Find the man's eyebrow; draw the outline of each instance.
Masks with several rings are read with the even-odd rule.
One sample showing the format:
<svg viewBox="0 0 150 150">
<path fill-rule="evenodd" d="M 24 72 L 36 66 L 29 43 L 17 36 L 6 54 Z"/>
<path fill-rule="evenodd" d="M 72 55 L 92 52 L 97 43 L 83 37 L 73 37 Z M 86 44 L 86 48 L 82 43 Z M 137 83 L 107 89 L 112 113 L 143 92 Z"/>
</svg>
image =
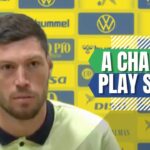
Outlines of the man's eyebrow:
<svg viewBox="0 0 150 150">
<path fill-rule="evenodd" d="M 10 60 L 0 60 L 0 64 L 14 64 L 14 62 Z"/>
<path fill-rule="evenodd" d="M 25 59 L 25 61 L 38 60 L 43 60 L 43 57 L 38 55 L 34 56 L 30 56 Z M 11 64 L 15 64 L 16 62 L 17 61 L 11 60 L 9 60 L 5 59 L 7 60 L 3 59 L 1 61 L 0 59 L 0 64 L 10 63 Z"/>
<path fill-rule="evenodd" d="M 43 57 L 38 55 L 36 56 L 31 56 L 28 58 L 27 59 L 27 60 L 31 60 L 36 59 L 43 60 Z"/>
</svg>

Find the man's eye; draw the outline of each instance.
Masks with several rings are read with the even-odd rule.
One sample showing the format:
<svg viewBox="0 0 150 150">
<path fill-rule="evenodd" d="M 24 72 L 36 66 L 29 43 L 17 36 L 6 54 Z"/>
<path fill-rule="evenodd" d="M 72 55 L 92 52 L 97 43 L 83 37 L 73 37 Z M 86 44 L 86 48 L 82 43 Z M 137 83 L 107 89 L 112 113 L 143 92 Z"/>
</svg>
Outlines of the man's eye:
<svg viewBox="0 0 150 150">
<path fill-rule="evenodd" d="M 10 64 L 4 64 L 6 65 L 2 65 L 0 68 L 2 70 L 9 70 L 15 68 Z"/>
<path fill-rule="evenodd" d="M 39 66 L 39 62 L 37 61 L 32 61 L 29 65 L 29 67 L 34 68 L 38 67 Z"/>
</svg>

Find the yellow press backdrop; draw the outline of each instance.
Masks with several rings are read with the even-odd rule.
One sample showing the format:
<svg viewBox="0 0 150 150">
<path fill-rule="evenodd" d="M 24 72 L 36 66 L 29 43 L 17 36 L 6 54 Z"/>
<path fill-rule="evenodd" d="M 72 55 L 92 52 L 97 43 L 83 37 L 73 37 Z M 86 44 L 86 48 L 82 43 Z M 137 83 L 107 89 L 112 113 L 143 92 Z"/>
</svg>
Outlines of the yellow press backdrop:
<svg viewBox="0 0 150 150">
<path fill-rule="evenodd" d="M 113 98 L 95 98 L 92 93 L 88 85 L 89 82 L 94 73 L 88 62 L 89 59 L 95 48 L 141 48 L 150 48 L 150 0 L 0 0 L 0 8 L 1 14 L 14 12 L 27 14 L 36 20 L 45 31 L 47 35 L 49 44 L 49 51 L 54 63 L 54 68 L 52 72 L 52 75 L 49 80 L 49 87 L 48 98 L 61 101 L 72 104 L 90 111 L 103 117 L 108 121 L 112 128 L 113 132 L 117 138 L 121 146 L 122 150 L 150 150 L 150 108 L 143 112 L 135 108 L 128 111 L 112 111 L 111 108 Z M 137 99 L 133 97 L 134 107 L 136 107 Z M 150 106 L 150 99 L 148 96 L 146 105 Z M 141 40 L 141 44 L 137 43 Z"/>
</svg>

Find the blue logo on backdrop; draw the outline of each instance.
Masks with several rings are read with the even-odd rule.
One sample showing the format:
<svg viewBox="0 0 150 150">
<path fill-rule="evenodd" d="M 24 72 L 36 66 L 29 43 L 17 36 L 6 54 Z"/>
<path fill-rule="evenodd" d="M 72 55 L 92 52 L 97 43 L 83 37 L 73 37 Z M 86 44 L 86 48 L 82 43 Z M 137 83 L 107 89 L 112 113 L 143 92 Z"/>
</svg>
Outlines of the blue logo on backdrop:
<svg viewBox="0 0 150 150">
<path fill-rule="evenodd" d="M 97 21 L 97 28 L 98 28 L 100 32 L 104 33 L 108 33 L 112 32 L 115 28 L 116 24 L 115 20 L 112 16 L 108 15 L 101 15 Z"/>
<path fill-rule="evenodd" d="M 91 34 L 89 35 L 98 34 L 133 34 L 134 32 L 134 14 L 132 13 L 81 13 L 79 14 L 79 18 L 78 22 L 79 24 L 78 26 L 79 34 L 84 34 L 86 35 Z"/>
<path fill-rule="evenodd" d="M 41 6 L 45 7 L 49 7 L 53 5 L 55 2 L 55 0 L 38 0 L 38 2 Z"/>
<path fill-rule="evenodd" d="M 49 48 L 49 54 L 53 61 L 54 60 L 73 60 L 74 58 L 74 40 L 72 39 L 50 39 L 48 40 Z"/>
<path fill-rule="evenodd" d="M 139 143 L 138 146 L 138 150 L 150 150 L 150 143 Z"/>
<path fill-rule="evenodd" d="M 149 9 L 150 9 L 150 0 L 139 0 L 138 6 L 140 7 L 138 8 Z"/>
<path fill-rule="evenodd" d="M 88 86 L 88 84 L 94 73 L 90 65 L 79 65 L 78 68 L 78 86 L 82 86 L 80 87 L 84 86 Z"/>
<path fill-rule="evenodd" d="M 74 8 L 74 0 L 19 0 L 19 8 Z"/>
<path fill-rule="evenodd" d="M 69 104 L 74 104 L 74 92 L 72 91 L 48 91 L 48 97 L 49 99 L 61 101 Z"/>
</svg>

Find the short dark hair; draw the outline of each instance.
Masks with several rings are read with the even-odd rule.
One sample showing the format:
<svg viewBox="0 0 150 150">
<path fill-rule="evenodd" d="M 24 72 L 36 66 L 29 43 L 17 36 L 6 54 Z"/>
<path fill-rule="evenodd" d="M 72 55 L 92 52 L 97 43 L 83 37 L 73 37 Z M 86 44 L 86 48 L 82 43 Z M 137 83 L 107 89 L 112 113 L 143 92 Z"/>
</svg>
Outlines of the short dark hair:
<svg viewBox="0 0 150 150">
<path fill-rule="evenodd" d="M 12 14 L 1 15 L 0 18 L 0 44 L 5 44 L 24 39 L 28 37 L 32 37 L 32 36 L 38 39 L 41 45 L 41 46 L 44 50 L 47 56 L 48 52 L 48 44 L 46 36 L 44 32 L 40 26 L 31 18 L 23 14 L 19 14 L 11 13 Z"/>
</svg>

